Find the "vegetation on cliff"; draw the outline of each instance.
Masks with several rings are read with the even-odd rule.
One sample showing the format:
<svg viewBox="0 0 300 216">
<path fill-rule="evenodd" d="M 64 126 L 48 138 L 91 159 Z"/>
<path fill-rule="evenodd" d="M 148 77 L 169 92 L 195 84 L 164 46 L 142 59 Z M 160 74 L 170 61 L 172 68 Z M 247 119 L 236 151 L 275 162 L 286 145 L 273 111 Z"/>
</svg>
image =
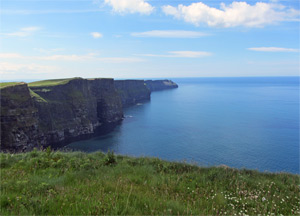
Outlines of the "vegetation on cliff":
<svg viewBox="0 0 300 216">
<path fill-rule="evenodd" d="M 67 78 L 65 79 L 59 79 L 45 80 L 39 81 L 28 83 L 28 86 L 30 87 L 34 87 L 51 86 L 62 85 L 67 84 L 70 80 L 75 79 L 82 79 L 80 78 Z"/>
<path fill-rule="evenodd" d="M 99 152 L 91 154 L 76 152 L 65 153 L 61 152 L 48 151 L 33 151 L 29 153 L 15 154 L 1 153 L 1 206 L 0 215 L 7 215 L 88 215 L 111 214 L 118 215 L 122 214 L 155 215 L 159 214 L 178 215 L 194 214 L 201 215 L 236 215 L 278 214 L 291 215 L 299 214 L 300 191 L 299 184 L 299 175 L 295 175 L 284 173 L 273 174 L 247 170 L 239 170 L 226 167 L 217 167 L 205 168 L 183 163 L 168 162 L 153 158 L 133 158 L 122 156 L 116 156 L 112 153 L 104 154 Z"/>
<path fill-rule="evenodd" d="M 10 86 L 16 86 L 14 85 L 24 84 L 20 82 L 1 82 L 0 85 L 0 89 L 3 88 Z"/>
</svg>

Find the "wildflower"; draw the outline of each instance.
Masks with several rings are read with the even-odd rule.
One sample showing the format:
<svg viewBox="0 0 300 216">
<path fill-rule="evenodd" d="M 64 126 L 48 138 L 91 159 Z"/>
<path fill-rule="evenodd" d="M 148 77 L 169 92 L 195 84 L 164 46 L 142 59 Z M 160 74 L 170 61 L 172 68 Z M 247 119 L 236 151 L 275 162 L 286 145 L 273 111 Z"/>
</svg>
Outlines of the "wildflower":
<svg viewBox="0 0 300 216">
<path fill-rule="evenodd" d="M 263 203 L 266 199 L 264 196 L 262 199 Z"/>
</svg>

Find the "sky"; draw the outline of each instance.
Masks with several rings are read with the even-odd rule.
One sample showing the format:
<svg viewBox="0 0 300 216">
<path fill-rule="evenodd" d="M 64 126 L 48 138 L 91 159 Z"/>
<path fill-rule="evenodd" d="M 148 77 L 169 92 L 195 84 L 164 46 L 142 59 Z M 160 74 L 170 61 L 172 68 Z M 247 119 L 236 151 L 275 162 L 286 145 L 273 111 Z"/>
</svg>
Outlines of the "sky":
<svg viewBox="0 0 300 216">
<path fill-rule="evenodd" d="M 2 81 L 9 80 L 53 79 L 59 78 L 74 77 L 90 78 L 95 77 L 128 78 L 161 78 L 184 77 L 232 77 L 255 76 L 299 76 L 300 63 L 299 30 L 300 13 L 298 0 L 244 0 L 240 1 L 218 0 L 116 0 L 0 0 L 0 77 Z"/>
</svg>

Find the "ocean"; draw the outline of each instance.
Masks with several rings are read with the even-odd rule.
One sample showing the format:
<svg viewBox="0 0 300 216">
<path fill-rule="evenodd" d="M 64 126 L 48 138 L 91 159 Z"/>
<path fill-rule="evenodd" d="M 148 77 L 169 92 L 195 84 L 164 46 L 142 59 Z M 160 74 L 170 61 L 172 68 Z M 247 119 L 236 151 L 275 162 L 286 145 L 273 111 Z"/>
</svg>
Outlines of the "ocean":
<svg viewBox="0 0 300 216">
<path fill-rule="evenodd" d="M 171 161 L 184 161 L 204 166 L 212 166 L 225 165 L 230 167 L 252 169 L 263 171 L 299 173 L 299 77 L 248 77 L 246 78 L 191 78 L 171 79 L 179 85 L 178 89 L 155 92 L 151 93 L 151 101 L 138 104 L 124 110 L 125 119 L 114 131 L 106 135 L 69 144 L 67 148 L 86 152 L 105 151 L 111 150 L 118 154 L 133 156 L 149 156 Z"/>
</svg>

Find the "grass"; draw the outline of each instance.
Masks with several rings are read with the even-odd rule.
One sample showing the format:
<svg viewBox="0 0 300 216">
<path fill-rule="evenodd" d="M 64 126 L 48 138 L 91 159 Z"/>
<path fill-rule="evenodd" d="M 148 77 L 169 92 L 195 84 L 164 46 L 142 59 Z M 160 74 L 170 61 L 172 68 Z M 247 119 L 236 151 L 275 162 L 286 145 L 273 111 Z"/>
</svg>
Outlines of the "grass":
<svg viewBox="0 0 300 216">
<path fill-rule="evenodd" d="M 57 79 L 45 80 L 39 81 L 28 83 L 28 86 L 31 87 L 43 87 L 50 86 L 63 85 L 67 83 L 71 80 L 74 79 L 78 79 L 76 78 L 67 78 L 65 79 Z"/>
<path fill-rule="evenodd" d="M 31 97 L 35 98 L 36 100 L 36 101 L 40 102 L 44 102 L 47 103 L 47 101 L 39 95 L 30 89 L 29 90 Z"/>
<path fill-rule="evenodd" d="M 21 82 L 4 82 L 0 83 L 0 88 L 5 88 L 5 87 L 17 85 L 22 84 Z"/>
<path fill-rule="evenodd" d="M 28 153 L 16 154 L 1 153 L 1 194 L 0 203 L 1 207 L 0 214 L 5 215 L 105 215 L 109 214 L 116 215 L 193 215 L 249 215 L 268 214 L 299 215 L 300 190 L 299 185 L 299 176 L 285 173 L 272 174 L 248 170 L 240 170 L 223 167 L 215 167 L 205 168 L 183 163 L 166 162 L 155 158 L 133 158 L 122 156 L 116 156 L 112 153 L 104 154 L 99 152 L 91 154 L 76 152 L 65 153 L 61 152 L 53 152 L 49 149 L 45 151 L 33 151 Z"/>
</svg>

